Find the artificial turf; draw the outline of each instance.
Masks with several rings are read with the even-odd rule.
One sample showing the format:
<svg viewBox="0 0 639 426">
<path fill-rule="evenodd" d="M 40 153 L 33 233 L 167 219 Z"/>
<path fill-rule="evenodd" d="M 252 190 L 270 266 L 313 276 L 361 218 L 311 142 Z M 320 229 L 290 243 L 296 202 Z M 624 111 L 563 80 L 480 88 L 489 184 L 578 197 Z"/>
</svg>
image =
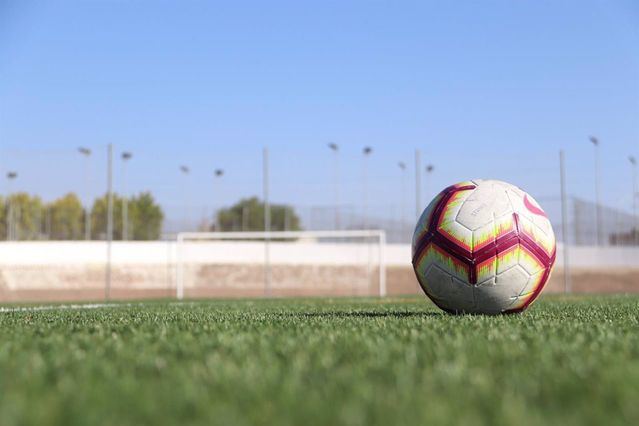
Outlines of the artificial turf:
<svg viewBox="0 0 639 426">
<path fill-rule="evenodd" d="M 639 296 L 544 298 L 523 315 L 493 317 L 444 315 L 422 298 L 377 300 L 371 299 L 228 301 L 119 305 L 97 309 L 10 310 L 0 313 L 0 424 L 106 424 L 110 425 L 167 424 L 275 424 L 279 425 L 378 424 L 466 424 L 470 425 L 551 424 L 639 424 Z"/>
</svg>

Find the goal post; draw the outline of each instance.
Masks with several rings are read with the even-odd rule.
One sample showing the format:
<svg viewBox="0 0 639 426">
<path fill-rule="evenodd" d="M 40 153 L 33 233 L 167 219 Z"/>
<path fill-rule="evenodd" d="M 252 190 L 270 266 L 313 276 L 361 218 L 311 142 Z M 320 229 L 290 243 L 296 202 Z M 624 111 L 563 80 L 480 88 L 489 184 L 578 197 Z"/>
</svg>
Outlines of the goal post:
<svg viewBox="0 0 639 426">
<path fill-rule="evenodd" d="M 383 230 L 346 230 L 342 231 L 287 231 L 255 232 L 196 232 L 178 233 L 176 243 L 176 297 L 180 300 L 184 298 L 187 289 L 206 288 L 212 291 L 210 295 L 253 295 L 275 296 L 279 294 L 304 295 L 337 295 L 350 294 L 345 287 L 350 287 L 354 294 L 386 296 L 386 268 L 385 257 L 386 235 Z M 296 285 L 300 286 L 299 291 L 295 292 Z M 219 289 L 217 293 L 210 289 Z"/>
</svg>

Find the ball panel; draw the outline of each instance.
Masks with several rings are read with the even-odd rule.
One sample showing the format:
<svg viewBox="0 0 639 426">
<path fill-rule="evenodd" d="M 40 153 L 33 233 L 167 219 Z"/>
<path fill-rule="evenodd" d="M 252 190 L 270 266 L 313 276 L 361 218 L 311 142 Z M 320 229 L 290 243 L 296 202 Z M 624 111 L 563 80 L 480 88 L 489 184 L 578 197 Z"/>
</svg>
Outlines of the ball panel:
<svg viewBox="0 0 639 426">
<path fill-rule="evenodd" d="M 530 296 L 536 292 L 540 286 L 544 285 L 543 279 L 546 272 L 545 268 L 536 273 L 531 275 L 528 281 L 522 290 L 519 296 L 521 298 L 526 298 Z"/>
<path fill-rule="evenodd" d="M 511 214 L 495 219 L 490 223 L 474 231 L 473 232 L 473 239 L 472 243 L 473 253 L 476 253 L 480 251 L 485 247 L 495 243 L 499 239 L 516 231 L 516 225 L 513 214 Z"/>
<path fill-rule="evenodd" d="M 436 196 L 426 208 L 422 214 L 419 220 L 414 233 L 412 243 L 414 251 L 419 241 L 428 231 L 428 229 L 433 213 L 441 201 L 443 197 L 444 193 L 442 192 Z M 414 257 L 416 253 L 413 252 Z"/>
<path fill-rule="evenodd" d="M 501 313 L 505 310 L 507 310 L 512 303 L 511 297 L 512 291 L 506 286 L 497 284 L 495 276 L 494 277 L 480 285 L 474 286 L 474 294 L 476 306 L 476 313 L 493 314 L 493 315 Z"/>
<path fill-rule="evenodd" d="M 508 193 L 515 212 L 519 215 L 522 230 L 534 240 L 539 242 L 545 248 L 547 253 L 551 256 L 555 243 L 555 238 L 552 226 L 546 214 L 534 198 L 517 188 L 513 187 Z"/>
<path fill-rule="evenodd" d="M 505 192 L 501 187 L 497 186 L 491 181 L 482 181 L 463 204 L 457 216 L 457 221 L 472 230 L 476 230 L 481 227 L 493 222 L 495 217 L 500 217 L 512 212 L 511 204 Z"/>
<path fill-rule="evenodd" d="M 475 295 L 477 306 L 482 309 L 488 310 L 492 313 L 500 313 L 510 308 L 514 301 L 518 298 L 529 279 L 529 275 L 519 267 L 515 266 L 501 274 L 496 275 L 492 280 L 489 280 L 475 287 Z"/>
<path fill-rule="evenodd" d="M 456 220 L 460 210 L 465 200 L 471 195 L 474 190 L 474 186 L 470 187 L 467 189 L 458 189 L 450 195 L 440 214 L 437 225 L 440 227 L 444 224 L 454 222 Z"/>
<path fill-rule="evenodd" d="M 497 267 L 497 257 L 493 257 L 477 265 L 476 280 L 477 283 L 481 283 L 495 276 Z"/>
<path fill-rule="evenodd" d="M 498 253 L 497 256 L 497 261 L 496 270 L 497 274 L 502 273 L 514 267 L 519 264 L 519 258 L 520 246 L 516 245 Z"/>
<path fill-rule="evenodd" d="M 430 266 L 420 283 L 425 292 L 432 301 L 443 310 L 455 313 L 471 312 L 474 308 L 474 294 L 473 287 L 457 279 L 434 264 Z"/>
<path fill-rule="evenodd" d="M 495 228 L 496 238 L 502 237 L 517 230 L 517 225 L 516 218 L 512 212 L 505 215 L 499 217 L 495 219 Z"/>
<path fill-rule="evenodd" d="M 523 246 L 520 246 L 519 253 L 519 258 L 518 263 L 529 275 L 533 275 L 539 272 L 544 270 L 546 267 L 529 249 Z"/>
<path fill-rule="evenodd" d="M 425 271 L 432 265 L 436 265 L 443 270 L 452 276 L 454 276 L 461 280 L 466 280 L 469 274 L 469 266 L 448 253 L 440 247 L 433 243 L 430 243 L 423 251 L 420 257 L 416 258 L 416 267 L 417 271 Z"/>
<path fill-rule="evenodd" d="M 516 266 L 500 274 L 496 274 L 496 285 L 510 288 L 509 297 L 518 297 L 525 287 L 529 280 L 530 276 L 520 265 L 516 265 Z"/>
<path fill-rule="evenodd" d="M 454 220 L 443 224 L 438 227 L 438 232 L 453 243 L 468 252 L 472 252 L 473 236 L 473 232 Z"/>
<path fill-rule="evenodd" d="M 461 313 L 474 313 L 476 310 L 476 306 L 474 294 L 474 287 L 466 282 L 453 277 L 451 282 L 452 290 L 451 294 L 453 298 L 449 300 L 454 300 L 454 304 L 450 302 L 445 303 L 448 310 L 457 311 Z"/>
<path fill-rule="evenodd" d="M 493 212 L 490 206 L 486 201 L 480 200 L 474 200 L 468 199 L 461 206 L 455 220 L 468 229 L 474 231 L 493 222 Z"/>
<path fill-rule="evenodd" d="M 517 299 L 509 309 L 507 313 L 519 312 L 524 310 L 536 301 L 548 280 L 550 271 L 545 269 L 530 277 L 528 282 Z"/>
<path fill-rule="evenodd" d="M 542 230 L 529 219 L 525 217 L 519 217 L 519 228 L 520 234 L 524 234 L 545 252 L 548 257 L 552 256 L 555 250 L 556 245 L 554 235 L 549 235 L 541 231 Z"/>
<path fill-rule="evenodd" d="M 421 284 L 424 290 L 429 294 L 431 298 L 444 302 L 450 299 L 452 291 L 452 277 L 448 272 L 441 269 L 436 265 L 430 264 L 423 276 L 423 280 Z"/>
<path fill-rule="evenodd" d="M 492 220 L 491 222 L 473 231 L 472 236 L 472 251 L 476 252 L 489 245 L 495 243 L 497 230 L 495 224 Z"/>
</svg>

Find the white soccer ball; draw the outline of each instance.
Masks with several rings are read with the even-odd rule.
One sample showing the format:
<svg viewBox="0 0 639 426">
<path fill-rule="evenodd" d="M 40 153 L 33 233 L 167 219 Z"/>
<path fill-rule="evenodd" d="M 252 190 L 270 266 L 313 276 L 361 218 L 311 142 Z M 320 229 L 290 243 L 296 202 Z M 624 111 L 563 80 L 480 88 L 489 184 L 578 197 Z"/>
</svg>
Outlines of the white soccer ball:
<svg viewBox="0 0 639 426">
<path fill-rule="evenodd" d="M 423 213 L 417 225 L 413 239 L 413 264 L 417 278 L 424 292 L 438 307 L 450 313 L 468 313 L 493 314 L 522 312 L 538 298 L 549 278 L 556 258 L 556 241 L 550 221 L 540 206 L 530 195 L 513 185 L 495 180 L 473 180 L 448 187 L 435 197 Z"/>
</svg>

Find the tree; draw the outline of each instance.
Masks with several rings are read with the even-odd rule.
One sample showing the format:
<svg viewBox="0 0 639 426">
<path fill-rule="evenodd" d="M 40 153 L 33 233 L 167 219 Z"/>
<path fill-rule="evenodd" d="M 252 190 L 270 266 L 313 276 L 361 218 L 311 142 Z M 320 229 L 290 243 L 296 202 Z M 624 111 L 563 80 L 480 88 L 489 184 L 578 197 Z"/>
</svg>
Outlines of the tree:
<svg viewBox="0 0 639 426">
<path fill-rule="evenodd" d="M 57 240 L 77 240 L 82 239 L 84 224 L 83 220 L 84 216 L 84 210 L 78 196 L 72 193 L 70 193 L 56 200 L 49 204 L 48 208 L 48 212 L 50 219 L 50 239 Z"/>
<path fill-rule="evenodd" d="M 161 234 L 164 215 L 160 206 L 156 204 L 154 199 L 150 192 L 144 192 L 133 198 L 129 201 L 130 230 L 130 234 L 134 240 L 156 240 L 160 238 Z"/>
<path fill-rule="evenodd" d="M 2 229 L 3 233 L 2 238 L 7 239 L 8 234 L 12 234 L 12 238 L 16 240 L 30 240 L 42 238 L 42 227 L 44 216 L 44 207 L 41 199 L 36 196 L 32 196 L 23 192 L 10 195 L 4 202 L 3 223 Z M 12 230 L 8 229 L 11 225 Z"/>
<path fill-rule="evenodd" d="M 244 199 L 227 209 L 223 209 L 218 212 L 216 224 L 219 224 L 219 230 L 224 231 L 264 231 L 264 217 L 265 205 L 256 197 Z M 285 205 L 271 205 L 271 230 L 276 231 L 290 230 L 291 231 L 301 230 L 300 220 L 292 207 Z M 215 224 L 210 229 L 216 229 Z"/>
<path fill-rule="evenodd" d="M 92 239 L 103 240 L 107 238 L 107 225 L 108 203 L 108 195 L 105 195 L 95 200 L 91 209 L 91 231 Z M 122 221 L 122 198 L 115 194 L 113 194 L 113 239 L 121 239 Z"/>
<path fill-rule="evenodd" d="M 129 235 L 135 240 L 154 240 L 160 238 L 164 218 L 164 214 L 160 206 L 156 204 L 154 198 L 149 192 L 145 192 L 128 200 L 128 208 Z M 95 200 L 91 212 L 92 234 L 93 238 L 98 239 L 105 239 L 107 222 L 108 198 L 106 195 Z M 114 223 L 113 234 L 113 238 L 117 240 L 122 240 L 122 218 L 123 198 L 116 194 L 113 194 L 113 217 Z"/>
</svg>

